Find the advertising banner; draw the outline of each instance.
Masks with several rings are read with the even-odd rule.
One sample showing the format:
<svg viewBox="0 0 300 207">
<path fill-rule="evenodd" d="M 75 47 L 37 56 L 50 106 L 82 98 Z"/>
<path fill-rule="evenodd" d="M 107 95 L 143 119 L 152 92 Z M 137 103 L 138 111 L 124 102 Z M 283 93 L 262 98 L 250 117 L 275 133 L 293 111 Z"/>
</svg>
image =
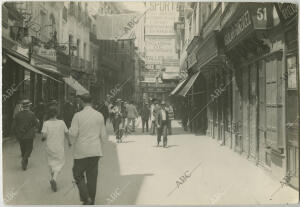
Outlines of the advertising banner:
<svg viewBox="0 0 300 207">
<path fill-rule="evenodd" d="M 164 59 L 176 59 L 177 55 L 175 49 L 175 39 L 173 38 L 162 38 L 146 37 L 145 42 L 146 64 L 162 64 Z"/>
<path fill-rule="evenodd" d="M 145 35 L 175 35 L 174 26 L 175 21 L 178 19 L 179 11 L 177 2 L 146 2 L 147 13 L 146 14 L 145 31 Z"/>
</svg>

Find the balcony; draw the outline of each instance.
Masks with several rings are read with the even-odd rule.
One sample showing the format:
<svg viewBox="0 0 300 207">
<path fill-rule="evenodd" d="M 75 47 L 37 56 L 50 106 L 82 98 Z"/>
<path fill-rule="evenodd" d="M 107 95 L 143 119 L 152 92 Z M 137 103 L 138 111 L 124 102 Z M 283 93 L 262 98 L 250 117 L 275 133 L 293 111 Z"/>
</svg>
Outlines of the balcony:
<svg viewBox="0 0 300 207">
<path fill-rule="evenodd" d="M 80 59 L 78 56 L 70 56 L 70 66 L 72 70 L 81 71 L 82 71 L 81 66 L 80 68 L 81 64 Z"/>
<path fill-rule="evenodd" d="M 77 16 L 76 13 L 77 13 L 76 10 L 77 10 L 75 2 L 70 2 L 70 6 L 69 13 L 70 15 L 76 17 Z"/>
<path fill-rule="evenodd" d="M 85 71 L 85 60 L 83 58 L 79 58 L 79 64 L 80 62 L 79 66 L 81 69 L 81 71 Z"/>
<path fill-rule="evenodd" d="M 71 64 L 71 56 L 68 55 L 63 52 L 59 51 L 57 51 L 57 62 L 65 66 L 70 66 Z"/>
<path fill-rule="evenodd" d="M 85 61 L 85 72 L 91 74 L 93 74 L 94 70 L 90 61 Z"/>
</svg>

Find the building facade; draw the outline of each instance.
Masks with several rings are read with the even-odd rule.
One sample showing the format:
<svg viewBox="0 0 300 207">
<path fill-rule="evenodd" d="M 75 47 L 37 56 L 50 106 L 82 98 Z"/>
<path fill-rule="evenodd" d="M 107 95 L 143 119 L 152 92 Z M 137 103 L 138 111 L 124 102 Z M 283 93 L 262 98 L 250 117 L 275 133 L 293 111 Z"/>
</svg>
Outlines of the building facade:
<svg viewBox="0 0 300 207">
<path fill-rule="evenodd" d="M 185 24 L 186 53 L 186 65 L 189 76 L 182 83 L 173 94 L 184 97 L 189 106 L 190 116 L 190 128 L 195 132 L 199 131 L 205 133 L 218 141 L 221 145 L 225 145 L 270 172 L 271 176 L 288 183 L 298 189 L 299 168 L 298 164 L 299 160 L 299 78 L 297 38 L 296 39 L 298 12 L 296 4 L 266 3 L 201 3 L 187 4 L 185 8 Z"/>
<path fill-rule="evenodd" d="M 113 53 L 117 50 L 118 44 L 114 42 L 111 46 L 103 43 L 97 39 L 97 27 L 96 18 L 97 14 L 108 15 L 121 12 L 121 8 L 117 3 L 101 2 L 97 2 L 88 5 L 87 2 L 8 2 L 2 5 L 3 13 L 2 47 L 3 67 L 3 123 L 5 123 L 3 127 L 4 136 L 8 136 L 10 132 L 14 108 L 18 101 L 25 98 L 29 99 L 33 104 L 33 110 L 35 110 L 35 106 L 40 102 L 47 104 L 52 100 L 57 100 L 61 112 L 65 101 L 78 95 L 89 92 L 94 96 L 96 101 L 104 100 L 106 95 L 119 81 L 121 64 L 115 63 L 117 58 Z M 111 54 L 104 51 L 108 48 L 112 48 L 115 44 L 115 49 L 110 50 Z M 133 68 L 133 62 L 131 57 L 131 65 L 125 65 L 129 68 Z M 106 70 L 102 65 L 112 68 L 112 70 Z M 90 6 L 95 9 L 95 13 L 91 12 Z M 129 55 L 133 56 L 133 51 Z M 107 73 L 110 78 L 107 78 Z"/>
</svg>

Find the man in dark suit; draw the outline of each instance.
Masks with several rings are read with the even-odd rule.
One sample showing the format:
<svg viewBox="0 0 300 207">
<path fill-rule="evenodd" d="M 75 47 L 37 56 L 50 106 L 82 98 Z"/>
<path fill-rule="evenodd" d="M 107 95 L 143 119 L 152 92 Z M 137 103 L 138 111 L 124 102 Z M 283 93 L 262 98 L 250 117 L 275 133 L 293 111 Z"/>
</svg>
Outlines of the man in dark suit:
<svg viewBox="0 0 300 207">
<path fill-rule="evenodd" d="M 163 147 L 166 148 L 167 146 L 167 139 L 168 131 L 167 133 L 168 125 L 168 119 L 169 121 L 168 113 L 166 109 L 166 103 L 163 101 L 162 100 L 161 107 L 157 113 L 156 123 L 157 129 L 157 145 L 159 148 L 159 144 L 161 140 L 161 136 L 163 135 Z"/>
<path fill-rule="evenodd" d="M 25 170 L 27 169 L 28 161 L 33 149 L 33 140 L 35 137 L 35 130 L 38 125 L 38 121 L 35 115 L 30 109 L 31 104 L 29 100 L 27 99 L 26 99 L 22 101 L 22 106 L 23 110 L 20 112 L 16 114 L 15 121 L 15 125 L 14 130 L 15 128 L 16 137 L 19 142 L 22 156 L 22 169 Z"/>
</svg>

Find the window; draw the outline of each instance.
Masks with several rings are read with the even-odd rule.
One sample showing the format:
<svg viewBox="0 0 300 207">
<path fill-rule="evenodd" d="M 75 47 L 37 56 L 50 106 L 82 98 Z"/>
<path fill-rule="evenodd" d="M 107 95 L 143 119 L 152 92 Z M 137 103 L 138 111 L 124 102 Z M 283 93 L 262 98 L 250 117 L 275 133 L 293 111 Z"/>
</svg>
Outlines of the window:
<svg viewBox="0 0 300 207">
<path fill-rule="evenodd" d="M 72 50 L 73 42 L 73 36 L 71 35 L 69 35 L 69 55 L 74 55 L 73 48 Z"/>
<path fill-rule="evenodd" d="M 86 54 L 87 56 L 86 51 L 86 43 L 84 43 L 83 54 L 83 59 L 86 60 L 87 59 Z"/>
<path fill-rule="evenodd" d="M 23 88 L 24 92 L 23 93 L 25 98 L 26 98 L 30 99 L 31 97 L 31 92 L 30 94 L 31 90 L 30 91 L 31 76 L 30 71 L 26 70 L 24 70 L 24 90 Z"/>
<path fill-rule="evenodd" d="M 122 39 L 121 44 L 121 48 L 124 49 L 124 41 Z"/>
<path fill-rule="evenodd" d="M 79 58 L 80 52 L 80 39 L 77 39 L 77 55 Z"/>
<path fill-rule="evenodd" d="M 208 3 L 208 17 L 211 13 L 212 9 L 212 5 L 211 4 L 213 3 Z"/>
<path fill-rule="evenodd" d="M 55 18 L 53 14 L 51 14 L 49 18 L 50 19 L 49 32 L 50 36 L 52 37 L 53 36 L 55 31 L 56 31 L 56 27 Z"/>
<path fill-rule="evenodd" d="M 96 34 L 96 26 L 97 25 L 93 24 L 92 32 L 95 34 Z"/>
<path fill-rule="evenodd" d="M 40 21 L 41 28 L 40 35 L 41 35 L 40 38 L 41 40 L 46 42 L 47 40 L 47 27 L 45 27 L 47 24 L 47 18 L 46 13 L 43 12 L 45 11 L 40 11 L 40 18 L 41 16 Z"/>
<path fill-rule="evenodd" d="M 64 7 L 63 10 L 62 14 L 63 20 L 67 22 L 67 18 L 68 14 L 67 16 L 68 11 L 66 7 Z"/>
<path fill-rule="evenodd" d="M 95 73 L 96 67 L 96 58 L 94 55 L 92 58 L 92 68 Z"/>
</svg>

